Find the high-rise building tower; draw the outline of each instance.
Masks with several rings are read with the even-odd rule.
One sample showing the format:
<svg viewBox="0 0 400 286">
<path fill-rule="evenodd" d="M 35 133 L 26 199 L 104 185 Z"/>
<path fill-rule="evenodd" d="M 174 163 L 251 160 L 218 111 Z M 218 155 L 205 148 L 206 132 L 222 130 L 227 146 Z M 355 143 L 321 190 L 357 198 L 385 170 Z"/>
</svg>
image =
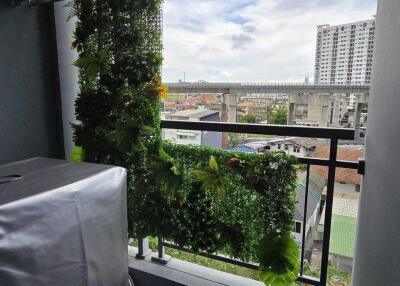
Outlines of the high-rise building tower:
<svg viewBox="0 0 400 286">
<path fill-rule="evenodd" d="M 334 26 L 324 25 L 318 26 L 315 65 L 315 82 L 321 84 L 343 83 L 344 84 L 369 84 L 371 79 L 371 72 L 375 33 L 375 19 Z"/>
</svg>

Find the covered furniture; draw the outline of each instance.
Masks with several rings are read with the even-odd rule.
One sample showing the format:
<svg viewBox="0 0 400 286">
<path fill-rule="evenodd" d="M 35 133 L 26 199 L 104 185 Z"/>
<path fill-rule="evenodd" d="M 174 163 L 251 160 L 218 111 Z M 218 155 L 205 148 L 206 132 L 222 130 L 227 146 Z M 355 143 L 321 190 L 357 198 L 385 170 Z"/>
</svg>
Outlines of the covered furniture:
<svg viewBox="0 0 400 286">
<path fill-rule="evenodd" d="M 36 286 L 124 286 L 128 285 L 127 229 L 126 170 L 118 167 L 41 158 L 30 159 L 0 166 L 0 285 L 15 286 L 23 285 Z"/>
</svg>

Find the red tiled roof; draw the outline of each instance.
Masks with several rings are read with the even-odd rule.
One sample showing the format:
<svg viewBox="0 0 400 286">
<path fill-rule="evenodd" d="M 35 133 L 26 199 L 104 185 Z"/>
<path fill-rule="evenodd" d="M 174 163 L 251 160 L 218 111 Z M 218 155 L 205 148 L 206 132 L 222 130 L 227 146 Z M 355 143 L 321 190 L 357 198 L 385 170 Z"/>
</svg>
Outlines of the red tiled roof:
<svg viewBox="0 0 400 286">
<path fill-rule="evenodd" d="M 239 107 L 255 107 L 255 104 L 252 102 L 247 101 L 243 101 L 238 104 L 236 105 Z"/>
<path fill-rule="evenodd" d="M 359 159 L 364 157 L 364 151 L 362 147 L 358 147 L 354 146 L 348 147 L 339 146 L 337 156 L 337 160 L 358 161 Z M 342 168 L 337 168 L 336 171 L 335 181 L 345 183 L 360 185 L 361 181 L 361 176 L 357 172 L 357 170 Z M 323 158 L 329 158 L 329 146 L 318 146 L 312 157 Z M 311 169 L 312 171 L 317 173 L 321 176 L 326 179 L 328 178 L 328 167 L 322 166 L 312 166 Z"/>
<path fill-rule="evenodd" d="M 176 106 L 176 103 L 171 101 L 165 101 L 164 104 L 165 107 L 172 107 Z"/>
</svg>

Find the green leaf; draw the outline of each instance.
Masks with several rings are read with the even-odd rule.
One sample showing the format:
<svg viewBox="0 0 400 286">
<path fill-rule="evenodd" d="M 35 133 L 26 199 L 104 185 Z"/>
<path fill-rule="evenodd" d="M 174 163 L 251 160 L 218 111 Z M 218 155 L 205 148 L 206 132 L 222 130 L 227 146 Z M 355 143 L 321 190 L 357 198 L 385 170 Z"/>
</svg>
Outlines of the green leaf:
<svg viewBox="0 0 400 286">
<path fill-rule="evenodd" d="M 80 162 L 84 161 L 84 151 L 82 147 L 76 146 L 74 147 L 73 148 L 71 154 L 71 160 L 74 161 Z"/>
<path fill-rule="evenodd" d="M 168 192 L 175 193 L 181 186 L 183 182 L 182 173 L 180 167 L 175 164 L 174 159 L 161 148 L 160 147 L 159 153 L 159 157 L 153 162 L 152 167 L 153 172 L 155 180 L 162 188 Z"/>
<path fill-rule="evenodd" d="M 93 81 L 95 78 L 100 68 L 100 66 L 98 62 L 92 62 L 86 66 L 86 74 L 89 81 Z"/>
<path fill-rule="evenodd" d="M 218 164 L 214 156 L 210 156 L 209 163 L 210 170 L 211 169 L 215 171 L 218 171 Z"/>
<path fill-rule="evenodd" d="M 192 171 L 194 175 L 202 184 L 202 189 L 216 191 L 221 198 L 225 197 L 226 189 L 228 182 L 227 178 L 219 170 L 218 164 L 214 156 L 210 156 L 209 161 L 209 167 L 204 170 L 197 169 Z"/>
<path fill-rule="evenodd" d="M 73 65 L 77 66 L 78 67 L 85 68 L 91 63 L 94 61 L 94 58 L 87 56 L 85 57 L 81 57 L 75 61 L 74 60 Z"/>
<path fill-rule="evenodd" d="M 167 161 L 171 161 L 174 159 L 168 154 L 167 154 L 163 148 L 160 148 L 159 153 L 161 159 Z"/>
<path fill-rule="evenodd" d="M 299 250 L 295 241 L 291 238 L 290 234 L 276 235 L 278 234 L 266 234 L 260 242 L 259 247 L 259 259 L 260 263 L 259 270 L 259 278 L 268 286 L 281 286 L 294 285 L 295 282 L 298 276 L 299 258 Z"/>
</svg>

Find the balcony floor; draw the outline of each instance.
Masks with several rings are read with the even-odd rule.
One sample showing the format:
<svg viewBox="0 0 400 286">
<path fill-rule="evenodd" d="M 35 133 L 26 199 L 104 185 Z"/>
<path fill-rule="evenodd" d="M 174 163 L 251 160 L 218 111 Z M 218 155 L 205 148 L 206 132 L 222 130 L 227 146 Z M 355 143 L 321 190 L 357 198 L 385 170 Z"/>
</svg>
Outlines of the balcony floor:
<svg viewBox="0 0 400 286">
<path fill-rule="evenodd" d="M 135 286 L 174 286 L 178 285 L 197 286 L 261 286 L 265 284 L 257 281 L 205 267 L 188 262 L 172 258 L 167 265 L 161 265 L 150 261 L 150 259 L 143 260 L 139 260 L 135 258 L 137 251 L 136 247 L 129 247 L 128 251 L 129 255 L 129 264 L 130 272 L 134 277 Z"/>
</svg>

